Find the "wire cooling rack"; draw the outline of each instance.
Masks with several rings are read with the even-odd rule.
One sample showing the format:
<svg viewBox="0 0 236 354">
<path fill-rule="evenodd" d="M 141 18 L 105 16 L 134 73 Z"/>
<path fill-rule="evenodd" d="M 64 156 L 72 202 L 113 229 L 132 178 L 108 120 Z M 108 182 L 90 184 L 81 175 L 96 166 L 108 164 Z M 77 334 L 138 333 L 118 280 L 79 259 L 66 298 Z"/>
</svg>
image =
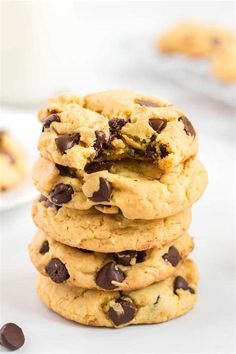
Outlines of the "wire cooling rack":
<svg viewBox="0 0 236 354">
<path fill-rule="evenodd" d="M 163 55 L 157 53 L 155 58 L 152 56 L 149 64 L 155 69 L 156 74 L 172 82 L 177 85 L 185 88 L 189 90 L 197 92 L 212 98 L 225 104 L 235 107 L 236 101 L 236 85 L 229 83 L 221 83 L 211 74 L 210 62 L 206 59 L 195 59 L 177 55 Z"/>
</svg>

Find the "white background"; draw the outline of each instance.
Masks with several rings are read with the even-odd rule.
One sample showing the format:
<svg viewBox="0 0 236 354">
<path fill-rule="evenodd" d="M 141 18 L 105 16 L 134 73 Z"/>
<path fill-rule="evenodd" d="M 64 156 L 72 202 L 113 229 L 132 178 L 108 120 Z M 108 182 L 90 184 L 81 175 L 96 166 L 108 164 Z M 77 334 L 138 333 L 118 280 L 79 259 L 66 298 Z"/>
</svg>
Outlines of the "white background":
<svg viewBox="0 0 236 354">
<path fill-rule="evenodd" d="M 24 329 L 27 343 L 18 351 L 24 353 L 230 353 L 235 351 L 235 230 L 234 226 L 235 208 L 235 111 L 230 107 L 192 91 L 181 89 L 160 78 L 155 67 L 143 70 L 141 49 L 144 41 L 152 46 L 156 35 L 175 20 L 185 17 L 195 18 L 213 23 L 223 23 L 234 26 L 234 11 L 233 2 L 220 1 L 204 2 L 144 2 L 96 3 L 89 2 L 73 4 L 76 21 L 76 35 L 78 39 L 74 44 L 77 60 L 71 66 L 75 69 L 70 82 L 61 81 L 61 87 L 55 86 L 53 82 L 47 82 L 45 87 L 48 91 L 45 96 L 66 88 L 82 93 L 113 88 L 124 87 L 159 95 L 182 107 L 199 129 L 201 138 L 200 157 L 208 169 L 209 177 L 209 186 L 204 196 L 193 208 L 193 221 L 190 232 L 195 237 L 196 247 L 192 257 L 198 262 L 201 277 L 199 301 L 195 309 L 185 316 L 167 323 L 158 325 L 134 326 L 119 330 L 86 328 L 65 320 L 49 311 L 41 305 L 35 293 L 34 286 L 36 274 L 27 254 L 27 246 L 36 230 L 31 220 L 31 207 L 29 203 L 1 213 L 1 324 L 8 322 L 16 322 Z M 37 155 L 36 145 L 40 127 L 36 119 L 36 112 L 41 103 L 35 103 L 36 95 L 28 96 L 32 108 L 3 105 L 1 111 L 1 125 L 12 130 L 27 149 L 29 160 L 35 160 Z M 56 54 L 63 53 L 63 42 Z M 155 57 L 155 48 L 147 54 Z M 38 80 L 32 82 L 32 89 L 37 86 Z M 44 95 L 38 91 L 39 100 L 43 99 Z M 27 101 L 27 96 L 22 92 L 21 98 Z M 44 76 L 50 76 L 50 71 L 45 70 Z M 14 94 L 14 103 L 20 97 Z M 5 351 L 0 347 L 0 353 Z"/>
</svg>

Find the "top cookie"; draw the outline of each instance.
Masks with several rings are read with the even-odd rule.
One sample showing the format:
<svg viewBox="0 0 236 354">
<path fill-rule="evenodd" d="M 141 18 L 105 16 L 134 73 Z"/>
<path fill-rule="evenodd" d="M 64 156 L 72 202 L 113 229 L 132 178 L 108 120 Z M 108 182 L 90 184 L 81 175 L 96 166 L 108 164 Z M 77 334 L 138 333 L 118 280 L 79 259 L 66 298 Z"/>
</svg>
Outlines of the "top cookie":
<svg viewBox="0 0 236 354">
<path fill-rule="evenodd" d="M 217 48 L 217 50 L 221 47 L 234 40 L 234 34 L 230 31 L 218 26 L 210 26 L 204 25 L 200 23 L 194 22 L 181 22 L 171 28 L 168 32 L 161 36 L 158 40 L 158 46 L 161 51 L 165 53 L 177 53 L 184 54 L 190 56 L 196 57 L 203 56 L 210 56 Z"/>
<path fill-rule="evenodd" d="M 198 141 L 195 129 L 184 113 L 178 108 L 167 103 L 160 99 L 134 93 L 127 90 L 116 90 L 89 95 L 82 98 L 78 96 L 66 94 L 50 100 L 48 104 L 39 112 L 39 118 L 43 123 L 42 133 L 40 137 L 38 147 L 42 156 L 47 159 L 62 165 L 76 168 L 82 170 L 93 161 L 109 161 L 120 160 L 124 158 L 152 161 L 164 172 L 170 171 L 177 165 L 195 155 L 198 150 Z"/>
</svg>

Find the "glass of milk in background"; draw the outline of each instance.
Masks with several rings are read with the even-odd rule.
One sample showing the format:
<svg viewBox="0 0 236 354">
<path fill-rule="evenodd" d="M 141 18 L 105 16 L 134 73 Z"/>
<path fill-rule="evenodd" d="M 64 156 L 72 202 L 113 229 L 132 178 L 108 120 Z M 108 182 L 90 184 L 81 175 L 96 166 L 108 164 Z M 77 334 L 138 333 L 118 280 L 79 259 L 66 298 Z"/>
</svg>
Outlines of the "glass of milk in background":
<svg viewBox="0 0 236 354">
<path fill-rule="evenodd" d="M 19 104 L 24 105 L 37 103 L 44 100 L 49 96 L 69 89 L 71 85 L 73 77 L 75 58 L 74 48 L 79 44 L 78 33 L 76 42 L 75 40 L 73 2 L 69 1 L 17 1 L 13 0 L 7 1 L 2 0 L 1 3 L 1 36 L 0 45 L 1 67 L 1 83 L 0 96 L 1 102 L 9 104 Z"/>
</svg>

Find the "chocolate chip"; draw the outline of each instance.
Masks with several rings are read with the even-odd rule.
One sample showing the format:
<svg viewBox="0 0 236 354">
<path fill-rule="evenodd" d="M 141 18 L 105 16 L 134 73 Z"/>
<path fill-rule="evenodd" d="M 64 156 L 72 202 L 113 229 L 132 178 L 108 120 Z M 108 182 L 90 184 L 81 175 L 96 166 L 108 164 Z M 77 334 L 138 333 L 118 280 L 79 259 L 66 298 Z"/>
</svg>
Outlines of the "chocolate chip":
<svg viewBox="0 0 236 354">
<path fill-rule="evenodd" d="M 154 119 L 149 119 L 149 124 L 152 128 L 154 130 L 159 134 L 166 126 L 167 124 L 167 122 L 161 119 L 157 118 L 152 118 Z"/>
<path fill-rule="evenodd" d="M 123 272 L 118 268 L 116 262 L 112 261 L 103 266 L 99 271 L 96 278 L 96 283 L 99 287 L 103 289 L 110 290 L 117 288 L 115 287 L 117 286 L 112 283 L 114 281 L 119 282 L 121 283 L 125 278 L 125 276 Z"/>
<path fill-rule="evenodd" d="M 152 102 L 150 101 L 138 99 L 136 99 L 135 102 L 136 103 L 140 105 L 141 106 L 155 107 L 159 107 L 161 106 L 157 103 Z"/>
<path fill-rule="evenodd" d="M 160 295 L 158 295 L 155 302 L 154 303 L 155 306 L 159 301 L 160 299 Z"/>
<path fill-rule="evenodd" d="M 57 164 L 55 164 L 56 168 L 59 170 L 59 174 L 62 176 L 70 177 L 72 178 L 76 178 L 76 169 L 74 168 L 72 168 L 65 166 Z"/>
<path fill-rule="evenodd" d="M 104 132 L 100 131 L 95 131 L 96 140 L 93 146 L 94 146 L 94 149 L 98 152 L 96 153 L 100 153 L 102 150 L 107 148 L 106 141 L 106 136 Z"/>
<path fill-rule="evenodd" d="M 147 157 L 150 157 L 154 159 L 157 155 L 156 149 L 154 145 L 153 147 L 153 145 L 149 143 L 146 149 L 146 153 Z"/>
<path fill-rule="evenodd" d="M 50 114 L 55 114 L 60 113 L 60 111 L 56 109 L 48 109 L 48 112 L 50 112 Z"/>
<path fill-rule="evenodd" d="M 134 158 L 138 156 L 141 157 L 145 157 L 147 156 L 145 151 L 133 148 L 130 148 L 128 152 L 129 156 L 133 157 Z"/>
<path fill-rule="evenodd" d="M 155 144 L 156 137 L 157 136 L 153 135 L 152 136 L 149 143 L 146 148 L 146 156 L 151 158 L 154 159 L 158 156 L 157 155 Z"/>
<path fill-rule="evenodd" d="M 90 250 L 83 249 L 81 248 L 77 248 L 80 252 L 87 253 L 94 253 L 94 251 Z"/>
<path fill-rule="evenodd" d="M 177 289 L 189 290 L 190 292 L 190 293 L 194 294 L 195 293 L 194 289 L 190 287 L 187 281 L 181 276 L 177 276 L 174 281 L 174 286 L 173 284 L 174 290 L 174 292 L 177 296 L 176 290 L 177 292 Z"/>
<path fill-rule="evenodd" d="M 88 198 L 95 202 L 102 202 L 109 201 L 111 196 L 111 191 L 112 191 L 110 182 L 103 178 L 104 177 L 99 177 L 99 187 L 98 191 L 94 192 L 92 196 L 92 197 Z"/>
<path fill-rule="evenodd" d="M 50 193 L 49 196 L 51 200 L 54 204 L 63 204 L 68 202 L 72 199 L 72 195 L 74 192 L 73 187 L 67 184 L 60 183 L 53 188 Z"/>
<path fill-rule="evenodd" d="M 15 324 L 13 323 L 8 323 L 4 325 L 3 325 L 1 329 L 0 330 L 0 344 L 6 348 L 11 350 L 15 350 L 20 348 L 21 347 L 22 347 L 25 342 L 25 339 L 24 334 L 21 328 Z"/>
<path fill-rule="evenodd" d="M 113 256 L 116 262 L 121 265 L 128 266 L 131 264 L 132 259 L 134 259 L 136 264 L 137 251 L 131 251 L 127 250 L 127 251 L 120 252 L 118 253 L 114 253 Z"/>
<path fill-rule="evenodd" d="M 41 194 L 38 200 L 39 202 L 43 202 L 44 200 L 46 208 L 53 207 L 54 207 L 54 204 L 45 196 Z"/>
<path fill-rule="evenodd" d="M 60 117 L 56 114 L 52 114 L 50 115 L 45 119 L 43 121 L 42 131 L 43 131 L 47 128 L 49 128 L 52 122 L 60 122 Z"/>
<path fill-rule="evenodd" d="M 123 265 L 126 266 L 132 265 L 136 263 L 140 263 L 144 261 L 146 257 L 146 252 L 144 251 L 137 251 L 127 250 L 122 252 L 116 253 L 114 253 L 113 256 L 117 264 Z"/>
<path fill-rule="evenodd" d="M 138 251 L 137 257 L 136 259 L 136 263 L 141 263 L 145 261 L 147 255 L 145 251 Z"/>
<path fill-rule="evenodd" d="M 195 137 L 196 135 L 196 133 L 191 123 L 188 119 L 187 117 L 183 116 L 178 118 L 178 121 L 181 121 L 184 125 L 184 129 L 187 135 L 190 135 Z"/>
<path fill-rule="evenodd" d="M 55 208 L 59 209 L 59 206 L 58 206 L 53 203 L 48 199 L 47 199 L 45 203 L 46 208 L 50 208 L 57 207 Z"/>
<path fill-rule="evenodd" d="M 169 153 L 165 145 L 164 144 L 160 144 L 159 148 L 160 150 L 160 157 L 163 158 L 164 158 L 169 155 Z"/>
<path fill-rule="evenodd" d="M 135 314 L 137 310 L 135 305 L 131 299 L 125 299 L 121 298 L 114 301 L 116 306 L 110 307 L 108 311 L 108 314 L 113 323 L 117 326 L 130 322 L 135 316 Z M 116 305 L 120 305 L 119 307 Z"/>
<path fill-rule="evenodd" d="M 40 254 L 44 254 L 48 252 L 49 250 L 49 244 L 47 240 L 45 240 L 42 244 L 39 251 Z"/>
<path fill-rule="evenodd" d="M 61 283 L 68 279 L 70 276 L 64 263 L 61 262 L 60 259 L 56 258 L 53 258 L 48 264 L 45 269 L 47 273 L 52 280 L 57 283 Z"/>
<path fill-rule="evenodd" d="M 41 194 L 38 199 L 39 202 L 47 201 L 49 199 L 47 197 Z"/>
<path fill-rule="evenodd" d="M 112 166 L 112 162 L 106 161 L 94 161 L 90 163 L 87 163 L 84 169 L 86 173 L 91 174 L 89 173 L 94 173 L 99 171 L 106 170 L 110 171 L 110 170 Z"/>
<path fill-rule="evenodd" d="M 56 139 L 55 137 L 55 142 L 57 146 L 57 147 L 61 153 L 61 154 L 65 154 L 66 150 L 71 149 L 72 147 L 80 142 L 80 134 L 78 133 L 71 133 L 73 134 L 69 134 L 59 135 Z"/>
<path fill-rule="evenodd" d="M 60 206 L 56 205 L 49 200 L 48 198 L 41 194 L 38 200 L 39 202 L 43 202 L 43 201 L 45 202 L 45 206 L 46 208 L 50 208 L 55 207 L 58 211 L 60 208 Z"/>
<path fill-rule="evenodd" d="M 109 125 L 111 137 L 111 140 L 115 139 L 113 138 L 118 138 L 120 137 L 120 133 L 119 133 L 122 128 L 127 122 L 125 119 L 119 118 L 113 118 L 109 120 Z"/>
<path fill-rule="evenodd" d="M 168 249 L 168 253 L 165 253 L 162 257 L 165 261 L 170 262 L 173 267 L 177 266 L 177 265 L 181 259 L 180 255 L 177 249 L 173 246 L 172 246 Z"/>
</svg>

